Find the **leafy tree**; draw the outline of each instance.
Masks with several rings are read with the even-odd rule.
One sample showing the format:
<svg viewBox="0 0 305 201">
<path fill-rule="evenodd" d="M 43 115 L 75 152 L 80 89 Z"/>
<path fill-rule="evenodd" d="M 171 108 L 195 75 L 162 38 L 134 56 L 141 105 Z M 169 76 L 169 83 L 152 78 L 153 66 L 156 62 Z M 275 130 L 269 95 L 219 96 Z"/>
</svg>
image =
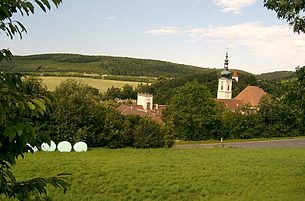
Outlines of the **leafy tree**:
<svg viewBox="0 0 305 201">
<path fill-rule="evenodd" d="M 0 73 L 0 161 L 0 196 L 4 195 L 9 198 L 14 198 L 20 200 L 42 200 L 51 199 L 47 194 L 46 188 L 48 184 L 61 188 L 65 191 L 68 190 L 68 186 L 62 176 L 46 178 L 36 178 L 26 181 L 17 181 L 11 169 L 16 163 L 16 159 L 20 156 L 24 157 L 25 152 L 34 151 L 25 144 L 34 138 L 35 134 L 32 125 L 31 117 L 35 116 L 39 117 L 47 112 L 51 102 L 49 98 L 45 96 L 40 96 L 39 93 L 33 93 L 22 80 L 22 76 L 18 74 L 6 74 Z M 26 15 L 34 14 L 34 6 L 30 1 L 24 0 L 0 0 L 0 33 L 2 32 L 12 39 L 17 33 L 21 38 L 23 32 L 26 32 L 26 28 L 18 21 L 13 18 L 15 14 Z M 35 0 L 36 4 L 45 12 L 52 8 L 48 0 Z M 7 48 L 0 51 L 0 62 L 3 60 L 11 60 L 12 54 Z M 61 0 L 51 0 L 56 7 L 61 3 Z"/>
<path fill-rule="evenodd" d="M 305 1 L 303 0 L 264 0 L 264 6 L 268 9 L 272 10 L 276 12 L 279 19 L 285 19 L 293 28 L 294 32 L 301 33 L 301 32 L 305 33 L 305 14 L 304 16 L 305 8 Z"/>
<path fill-rule="evenodd" d="M 137 99 L 137 92 L 135 91 L 131 85 L 130 85 L 127 84 L 123 86 L 121 93 L 121 99 L 125 99 L 123 100 L 130 99 Z"/>
<path fill-rule="evenodd" d="M 262 137 L 261 126 L 258 116 L 255 109 L 254 109 L 249 105 L 243 105 L 245 106 L 239 108 L 236 111 L 226 110 L 222 113 L 222 119 L 221 126 L 222 130 L 221 135 L 224 139 L 248 139 L 253 138 Z"/>
<path fill-rule="evenodd" d="M 304 67 L 298 68 L 297 68 L 296 72 L 296 76 L 294 80 L 286 82 L 284 88 L 285 93 L 283 98 L 284 104 L 288 105 L 296 116 L 297 116 L 297 122 L 300 132 L 304 134 L 305 132 L 305 95 L 304 97 L 305 91 L 305 65 Z"/>
<path fill-rule="evenodd" d="M 122 92 L 121 88 L 116 87 L 112 86 L 112 87 L 107 89 L 106 93 L 104 95 L 104 99 L 108 100 L 121 99 L 122 93 Z"/>
<path fill-rule="evenodd" d="M 34 116 L 38 117 L 45 114 L 51 103 L 50 99 L 45 96 L 35 96 L 25 93 L 25 88 L 22 81 L 22 76 L 17 74 L 6 74 L 0 73 L 0 152 L 0 195 L 3 194 L 10 198 L 15 198 L 19 200 L 29 200 L 33 198 L 37 200 L 42 200 L 47 198 L 46 184 L 51 184 L 66 191 L 68 187 L 62 177 L 41 178 L 37 178 L 27 181 L 18 182 L 11 171 L 12 166 L 16 165 L 16 159 L 20 156 L 24 157 L 24 153 L 32 150 L 25 144 L 36 137 L 32 125 L 31 117 Z"/>
<path fill-rule="evenodd" d="M 261 124 L 263 137 L 276 137 L 287 136 L 298 135 L 297 131 L 296 133 L 297 126 L 296 122 L 297 118 L 292 108 L 285 104 L 281 98 L 277 98 L 270 95 L 265 95 L 261 100 L 259 104 L 259 109 L 257 113 L 260 120 L 259 124 Z"/>
<path fill-rule="evenodd" d="M 134 134 L 134 146 L 138 148 L 154 148 L 163 147 L 165 146 L 165 142 L 164 133 L 162 130 L 160 125 L 149 118 L 141 118 L 138 123 L 135 127 Z"/>
<path fill-rule="evenodd" d="M 32 77 L 25 77 L 27 78 L 23 80 L 23 84 L 24 92 L 27 94 L 31 94 L 32 96 L 43 95 L 47 94 L 48 93 L 46 85 L 43 84 L 43 80 L 38 78 Z"/>
<path fill-rule="evenodd" d="M 111 109 L 107 111 L 104 123 L 104 128 L 103 133 L 100 133 L 99 137 L 103 143 L 102 146 L 108 147 L 111 148 L 121 148 L 129 146 L 131 146 L 131 142 L 133 141 L 132 133 L 133 129 L 131 124 L 125 120 L 124 116 L 119 113 L 118 111 Z"/>
<path fill-rule="evenodd" d="M 136 99 L 137 97 L 137 93 L 130 84 L 126 84 L 121 88 L 112 86 L 111 88 L 108 88 L 103 97 L 106 100 L 111 100 L 120 99 L 124 100 L 129 99 Z"/>
<path fill-rule="evenodd" d="M 139 93 L 152 93 L 151 86 L 149 84 L 145 84 L 145 85 L 141 83 L 137 86 L 136 92 L 137 91 Z"/>
<path fill-rule="evenodd" d="M 112 104 L 108 102 L 102 102 L 100 96 L 92 94 L 92 90 L 82 83 L 75 80 L 68 79 L 64 82 L 55 90 L 56 106 L 52 112 L 42 121 L 36 122 L 36 129 L 45 140 L 48 137 L 57 142 L 64 140 L 69 140 L 70 142 L 85 141 L 91 147 L 104 147 L 115 148 L 132 147 L 147 148 L 169 146 L 173 146 L 173 140 L 171 137 L 171 130 L 150 120 L 143 120 L 138 116 L 125 116 L 118 112 Z M 151 133 L 147 134 L 148 130 Z M 142 141 L 139 139 L 146 139 Z M 154 129 L 148 129 L 152 127 Z"/>
<path fill-rule="evenodd" d="M 64 140 L 68 140 L 73 143 L 80 139 L 83 140 L 87 139 L 87 140 L 91 141 L 91 139 L 96 133 L 101 132 L 103 121 L 102 121 L 105 117 L 105 108 L 99 105 L 100 97 L 95 94 L 95 90 L 92 90 L 92 87 L 89 87 L 78 81 L 70 79 L 68 79 L 57 87 L 55 91 L 55 96 L 57 100 L 56 107 L 50 118 L 50 122 L 45 122 L 43 125 L 47 126 L 40 127 L 42 133 L 47 133 L 51 131 L 53 133 L 49 133 L 50 137 L 57 142 Z M 90 146 L 95 146 L 95 144 L 90 144 Z M 52 129 L 48 129 L 51 125 Z"/>
<path fill-rule="evenodd" d="M 181 139 L 190 140 L 200 140 L 213 138 L 213 135 L 217 134 L 217 129 L 219 124 L 219 120 L 218 116 L 219 112 L 219 107 L 213 99 L 208 89 L 205 85 L 202 85 L 195 81 L 184 84 L 185 85 L 177 89 L 175 95 L 171 98 L 167 107 L 164 113 L 164 119 L 167 124 L 172 125 L 177 138 Z"/>
</svg>

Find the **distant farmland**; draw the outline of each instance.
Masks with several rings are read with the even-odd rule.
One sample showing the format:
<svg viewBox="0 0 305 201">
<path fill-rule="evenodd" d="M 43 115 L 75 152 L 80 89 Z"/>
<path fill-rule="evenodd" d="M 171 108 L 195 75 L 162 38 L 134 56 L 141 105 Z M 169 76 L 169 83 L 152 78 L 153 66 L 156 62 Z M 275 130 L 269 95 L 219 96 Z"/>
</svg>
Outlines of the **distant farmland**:
<svg viewBox="0 0 305 201">
<path fill-rule="evenodd" d="M 57 77 L 41 76 L 36 77 L 42 79 L 44 83 L 47 86 L 48 90 L 54 91 L 56 87 L 60 85 L 60 83 L 68 79 L 74 79 L 83 82 L 83 83 L 88 85 L 99 89 L 101 93 L 107 91 L 107 89 L 113 87 L 111 86 L 118 87 L 122 87 L 126 84 L 128 84 L 134 87 L 137 87 L 139 83 L 139 82 L 118 81 L 111 80 L 95 79 L 90 78 L 72 77 Z"/>
</svg>

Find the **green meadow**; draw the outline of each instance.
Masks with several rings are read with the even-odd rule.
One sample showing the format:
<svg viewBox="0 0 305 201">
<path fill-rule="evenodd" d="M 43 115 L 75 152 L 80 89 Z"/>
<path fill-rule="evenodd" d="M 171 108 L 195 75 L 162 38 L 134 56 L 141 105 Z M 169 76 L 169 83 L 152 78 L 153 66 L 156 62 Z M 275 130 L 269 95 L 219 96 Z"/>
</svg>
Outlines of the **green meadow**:
<svg viewBox="0 0 305 201">
<path fill-rule="evenodd" d="M 274 200 L 283 201 L 287 200 L 300 201 L 305 199 L 305 149 L 298 148 L 284 149 L 228 149 L 214 148 L 212 149 L 120 149 L 116 150 L 106 149 L 93 149 L 85 153 L 58 153 L 60 152 L 27 154 L 24 159 L 19 159 L 14 169 L 17 178 L 22 180 L 37 177 L 43 177 L 54 176 L 58 173 L 72 173 L 68 180 L 71 185 L 70 191 L 65 194 L 52 188 L 48 190 L 55 201 L 83 201 L 120 200 L 183 200 L 187 201 L 194 200 L 221 200 L 244 201 L 255 200 L 259 201 Z"/>
<path fill-rule="evenodd" d="M 100 92 L 104 92 L 108 90 L 107 89 L 112 87 L 112 86 L 121 88 L 122 87 L 126 84 L 128 84 L 134 87 L 138 86 L 139 82 L 119 81 L 110 80 L 98 79 L 89 78 L 77 77 L 58 77 L 44 76 L 40 76 L 36 78 L 38 78 L 42 79 L 45 85 L 47 86 L 48 90 L 54 91 L 56 87 L 60 85 L 60 83 L 68 79 L 74 79 L 83 82 L 83 83 L 96 88 L 100 90 Z"/>
</svg>

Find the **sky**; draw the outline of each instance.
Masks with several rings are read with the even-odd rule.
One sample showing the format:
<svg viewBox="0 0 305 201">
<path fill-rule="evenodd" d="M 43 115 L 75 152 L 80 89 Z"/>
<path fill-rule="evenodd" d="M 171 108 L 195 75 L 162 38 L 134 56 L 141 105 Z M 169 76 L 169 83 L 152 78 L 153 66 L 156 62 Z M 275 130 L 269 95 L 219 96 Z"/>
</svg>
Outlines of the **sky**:
<svg viewBox="0 0 305 201">
<path fill-rule="evenodd" d="M 21 21 L 27 27 L 28 33 L 23 36 L 22 40 L 17 37 L 11 40 L 2 33 L 0 35 L 0 48 L 8 48 L 16 55 L 26 55 L 48 53 L 73 53 L 91 55 L 105 55 L 164 60 L 172 62 L 212 68 L 222 68 L 227 47 L 229 52 L 229 68 L 239 69 L 257 74 L 265 72 L 288 70 L 293 70 L 298 66 L 305 65 L 305 34 L 294 34 L 292 28 L 283 20 L 277 19 L 276 13 L 263 7 L 263 0 L 85 0 L 64 0 L 58 10 L 54 8 L 46 14 L 37 9 L 35 15 L 27 17 L 15 16 L 14 18 Z"/>
</svg>

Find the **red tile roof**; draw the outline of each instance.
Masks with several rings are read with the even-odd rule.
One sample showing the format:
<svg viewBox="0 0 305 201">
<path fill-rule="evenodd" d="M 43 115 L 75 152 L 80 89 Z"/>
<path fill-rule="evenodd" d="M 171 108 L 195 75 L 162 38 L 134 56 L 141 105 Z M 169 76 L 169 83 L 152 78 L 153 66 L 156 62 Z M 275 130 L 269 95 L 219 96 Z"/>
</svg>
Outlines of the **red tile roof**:
<svg viewBox="0 0 305 201">
<path fill-rule="evenodd" d="M 227 108 L 233 110 L 237 109 L 238 107 L 243 105 L 243 102 L 239 101 L 241 100 L 229 99 L 213 99 L 217 102 L 222 104 Z"/>
<path fill-rule="evenodd" d="M 162 112 L 165 108 L 165 106 L 163 105 L 158 105 L 158 109 L 157 110 L 155 106 L 153 109 L 154 110 L 145 110 L 144 111 L 143 106 L 139 105 L 122 105 L 117 108 L 118 112 L 119 110 L 122 114 L 127 115 L 131 115 L 144 116 L 152 118 L 155 121 L 160 123 L 162 120 Z"/>
<path fill-rule="evenodd" d="M 258 106 L 260 100 L 265 94 L 266 96 L 266 92 L 262 89 L 256 86 L 247 86 L 244 90 L 237 95 L 234 99 L 237 100 L 241 101 L 244 104 L 250 104 L 250 105 L 255 107 Z"/>
<path fill-rule="evenodd" d="M 232 77 L 239 77 L 238 73 L 236 72 L 238 71 L 234 71 Z"/>
</svg>

